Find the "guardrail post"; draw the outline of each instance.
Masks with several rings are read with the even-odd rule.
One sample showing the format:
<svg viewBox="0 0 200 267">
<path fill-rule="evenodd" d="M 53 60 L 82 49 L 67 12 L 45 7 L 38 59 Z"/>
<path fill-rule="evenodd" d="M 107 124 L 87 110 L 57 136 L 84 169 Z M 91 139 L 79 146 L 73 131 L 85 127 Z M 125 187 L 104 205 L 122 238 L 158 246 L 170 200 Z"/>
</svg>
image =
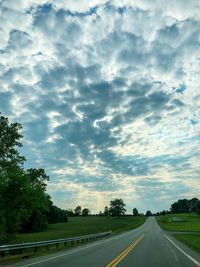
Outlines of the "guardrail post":
<svg viewBox="0 0 200 267">
<path fill-rule="evenodd" d="M 4 251 L 1 251 L 1 257 L 4 257 L 5 255 Z"/>
<path fill-rule="evenodd" d="M 67 242 L 64 242 L 64 246 L 67 246 Z"/>
<path fill-rule="evenodd" d="M 47 245 L 46 248 L 46 250 L 49 250 L 49 245 Z"/>
<path fill-rule="evenodd" d="M 57 243 L 56 246 L 57 250 L 59 246 L 59 243 Z"/>
<path fill-rule="evenodd" d="M 37 247 L 34 247 L 34 253 L 38 252 L 37 251 Z"/>
</svg>

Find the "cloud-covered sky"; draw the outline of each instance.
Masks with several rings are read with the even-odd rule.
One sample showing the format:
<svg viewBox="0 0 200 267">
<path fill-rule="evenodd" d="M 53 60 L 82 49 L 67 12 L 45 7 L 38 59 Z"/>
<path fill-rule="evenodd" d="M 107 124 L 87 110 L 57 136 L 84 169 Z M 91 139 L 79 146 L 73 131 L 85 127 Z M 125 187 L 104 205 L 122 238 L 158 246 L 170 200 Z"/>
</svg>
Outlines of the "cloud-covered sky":
<svg viewBox="0 0 200 267">
<path fill-rule="evenodd" d="M 148 209 L 155 211 L 168 208 L 171 203 L 179 198 L 200 197 L 200 36 L 200 0 L 157 0 L 153 1 L 145 0 L 98 1 L 94 0 L 0 0 L 0 111 L 12 121 L 19 121 L 23 126 L 23 153 L 27 159 L 26 167 L 43 167 L 50 176 L 48 191 L 56 205 L 65 208 L 73 208 L 78 204 L 89 207 L 94 212 L 98 212 L 108 205 L 110 200 L 117 197 L 123 198 L 129 212 L 135 207 L 144 212 Z"/>
</svg>

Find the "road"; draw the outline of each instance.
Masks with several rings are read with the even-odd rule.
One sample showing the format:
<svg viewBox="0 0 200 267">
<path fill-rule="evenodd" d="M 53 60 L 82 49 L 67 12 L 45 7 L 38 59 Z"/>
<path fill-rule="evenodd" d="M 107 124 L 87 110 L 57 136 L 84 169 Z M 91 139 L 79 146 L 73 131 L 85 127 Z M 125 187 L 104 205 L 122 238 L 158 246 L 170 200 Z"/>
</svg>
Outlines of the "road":
<svg viewBox="0 0 200 267">
<path fill-rule="evenodd" d="M 102 240 L 69 250 L 62 252 L 27 260 L 11 266 L 14 267 L 30 267 L 86 267 L 141 267 L 200 267 L 200 255 L 173 238 L 161 230 L 154 217 L 152 217 L 147 219 L 145 223 L 137 229 L 112 237 Z"/>
</svg>

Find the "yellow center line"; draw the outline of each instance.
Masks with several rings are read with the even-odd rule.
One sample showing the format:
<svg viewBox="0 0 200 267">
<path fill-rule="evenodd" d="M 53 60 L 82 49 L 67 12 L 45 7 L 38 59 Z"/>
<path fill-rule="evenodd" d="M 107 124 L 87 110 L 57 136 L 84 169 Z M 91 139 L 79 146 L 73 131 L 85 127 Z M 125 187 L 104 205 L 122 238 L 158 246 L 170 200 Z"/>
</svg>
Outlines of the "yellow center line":
<svg viewBox="0 0 200 267">
<path fill-rule="evenodd" d="M 108 267 L 115 267 L 122 259 L 126 257 L 131 250 L 141 241 L 144 236 L 144 234 L 143 234 L 135 241 L 127 248 L 119 255 L 111 262 L 107 265 L 105 266 Z"/>
</svg>

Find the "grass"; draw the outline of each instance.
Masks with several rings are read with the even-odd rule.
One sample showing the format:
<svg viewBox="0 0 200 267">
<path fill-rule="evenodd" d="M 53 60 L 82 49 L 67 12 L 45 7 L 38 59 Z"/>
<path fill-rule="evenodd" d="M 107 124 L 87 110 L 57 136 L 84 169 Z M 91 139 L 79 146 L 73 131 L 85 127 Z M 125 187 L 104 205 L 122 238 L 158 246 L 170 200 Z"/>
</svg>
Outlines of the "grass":
<svg viewBox="0 0 200 267">
<path fill-rule="evenodd" d="M 200 234 L 175 234 L 174 237 L 180 241 L 184 243 L 193 249 L 200 253 Z"/>
<path fill-rule="evenodd" d="M 200 216 L 194 213 L 189 213 L 191 214 L 170 214 L 156 217 L 157 220 L 160 226 L 165 230 L 174 232 L 178 231 L 185 232 L 200 232 Z"/>
<path fill-rule="evenodd" d="M 134 217 L 132 216 L 126 216 L 118 218 L 106 217 L 98 217 L 90 216 L 88 217 L 75 217 L 69 218 L 69 222 L 67 223 L 50 224 L 46 231 L 36 233 L 18 234 L 16 239 L 14 243 L 33 242 L 37 241 L 50 240 L 71 237 L 84 235 L 101 232 L 112 230 L 114 234 L 124 232 L 138 227 L 144 223 L 147 217 L 141 216 Z M 29 249 L 25 251 L 22 255 L 10 255 L 6 254 L 5 257 L 0 259 L 1 264 L 5 265 L 17 262 L 23 258 L 27 258 L 44 255 L 57 251 L 65 250 L 79 245 L 81 244 L 74 243 L 74 245 L 69 244 L 65 247 L 64 244 L 60 244 L 58 249 L 55 245 L 49 246 L 49 250 L 47 252 L 45 247 L 38 248 L 38 252 L 34 254 L 33 249 Z"/>
<path fill-rule="evenodd" d="M 173 236 L 178 240 L 182 242 L 198 252 L 200 252 L 200 216 L 194 213 L 190 213 L 192 214 L 170 214 L 156 217 L 157 220 L 160 226 L 165 230 L 173 232 L 183 232 L 178 234 L 174 233 Z M 184 232 L 195 232 L 190 234 L 189 233 L 185 234 L 184 233 Z"/>
<path fill-rule="evenodd" d="M 112 230 L 114 234 L 130 230 L 135 228 L 143 224 L 146 219 L 143 215 L 143 217 L 138 216 L 136 217 L 130 216 L 126 216 L 118 218 L 106 217 L 99 217 L 89 216 L 87 217 L 75 217 L 69 218 L 69 222 L 67 223 L 50 224 L 47 230 L 42 232 L 34 233 L 18 234 L 16 239 L 14 243 L 30 242 L 57 239 L 71 237 L 84 235 L 101 232 Z"/>
</svg>

